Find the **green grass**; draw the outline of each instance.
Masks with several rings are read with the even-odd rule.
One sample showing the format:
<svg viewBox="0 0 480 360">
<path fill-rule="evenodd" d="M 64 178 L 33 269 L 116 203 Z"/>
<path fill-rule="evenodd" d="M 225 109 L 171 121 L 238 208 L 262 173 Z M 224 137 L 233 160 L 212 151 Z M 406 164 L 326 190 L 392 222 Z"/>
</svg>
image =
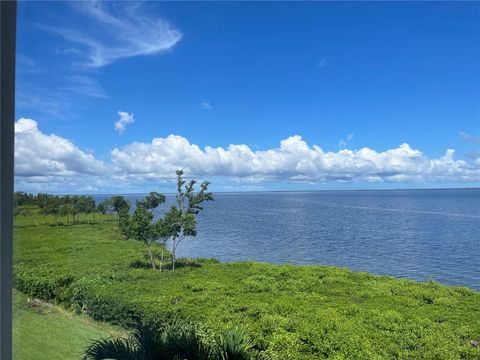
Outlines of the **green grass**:
<svg viewBox="0 0 480 360">
<path fill-rule="evenodd" d="M 79 359 L 92 340 L 113 335 L 123 334 L 120 329 L 104 323 L 95 322 L 85 315 L 76 315 L 59 307 L 44 303 L 37 303 L 27 302 L 28 296 L 14 290 L 13 309 L 13 359 L 18 360 L 56 360 Z"/>
<path fill-rule="evenodd" d="M 19 227 L 15 229 L 15 251 L 14 268 L 16 287 L 33 295 L 53 299 L 97 319 L 128 325 L 139 319 L 181 317 L 191 319 L 213 331 L 221 331 L 233 325 L 243 325 L 255 343 L 257 352 L 271 355 L 272 359 L 403 359 L 480 359 L 480 348 L 471 346 L 469 341 L 480 338 L 480 294 L 467 288 L 448 287 L 432 282 L 420 283 L 323 266 L 280 266 L 251 262 L 221 263 L 202 261 L 171 271 L 160 272 L 131 265 L 144 262 L 145 250 L 141 243 L 121 239 L 114 222 L 103 219 L 100 223 L 57 227 L 49 225 Z"/>
</svg>

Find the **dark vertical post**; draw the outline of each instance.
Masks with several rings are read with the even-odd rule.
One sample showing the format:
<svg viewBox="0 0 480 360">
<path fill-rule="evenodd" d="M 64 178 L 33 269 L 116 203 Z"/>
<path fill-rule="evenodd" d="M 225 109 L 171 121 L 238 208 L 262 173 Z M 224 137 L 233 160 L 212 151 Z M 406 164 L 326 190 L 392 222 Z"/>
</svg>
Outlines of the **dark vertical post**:
<svg viewBox="0 0 480 360">
<path fill-rule="evenodd" d="M 12 244 L 13 208 L 14 135 L 15 89 L 15 51 L 16 29 L 16 0 L 0 1 L 0 86 L 0 216 L 0 337 L 1 341 L 0 348 L 0 360 L 12 360 L 12 256 L 13 248 Z"/>
</svg>

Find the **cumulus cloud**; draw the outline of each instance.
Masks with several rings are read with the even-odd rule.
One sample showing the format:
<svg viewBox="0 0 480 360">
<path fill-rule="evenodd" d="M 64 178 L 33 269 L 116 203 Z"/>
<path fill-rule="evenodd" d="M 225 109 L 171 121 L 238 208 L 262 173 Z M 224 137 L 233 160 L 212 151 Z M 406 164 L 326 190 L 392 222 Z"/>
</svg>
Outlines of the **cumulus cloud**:
<svg viewBox="0 0 480 360">
<path fill-rule="evenodd" d="M 101 174 L 105 169 L 105 165 L 100 161 L 96 160 L 92 154 L 89 154 L 81 150 L 70 141 L 54 134 L 47 135 L 41 132 L 38 128 L 37 122 L 31 119 L 21 118 L 15 124 L 15 176 L 28 177 L 37 181 L 50 176 L 71 176 L 81 174 Z"/>
<path fill-rule="evenodd" d="M 253 150 L 245 144 L 233 144 L 226 147 L 200 147 L 181 136 L 172 135 L 162 138 L 154 138 L 150 143 L 134 142 L 112 150 L 110 162 L 105 163 L 96 159 L 94 155 L 74 145 L 71 141 L 54 134 L 46 134 L 39 129 L 36 120 L 22 118 L 15 123 L 15 171 L 17 188 L 33 191 L 70 192 L 107 192 L 120 191 L 142 192 L 146 186 L 158 186 L 171 180 L 178 168 L 183 168 L 189 176 L 213 179 L 222 179 L 223 185 L 248 186 L 261 186 L 267 182 L 286 183 L 306 183 L 310 184 L 363 182 L 376 183 L 437 183 L 460 182 L 471 183 L 480 182 L 480 158 L 470 161 L 456 160 L 454 150 L 450 149 L 437 159 L 429 157 L 405 143 L 397 147 L 383 151 L 376 151 L 367 147 L 356 150 L 344 149 L 337 151 L 326 151 L 316 145 L 309 145 L 298 134 L 280 141 L 279 147 L 263 150 Z M 132 114 L 124 113 L 126 118 L 134 118 Z"/>
<path fill-rule="evenodd" d="M 370 182 L 427 182 L 450 181 L 480 181 L 480 167 L 476 164 L 470 164 L 462 160 L 454 160 L 454 150 L 449 150 L 440 158 L 429 158 L 420 151 L 412 148 L 407 144 L 403 144 L 396 148 L 380 152 L 367 148 L 356 150 L 343 149 L 337 152 L 325 151 L 316 145 L 310 146 L 298 135 L 282 140 L 278 148 L 254 151 L 248 145 L 231 145 L 226 148 L 208 146 L 203 149 L 180 136 L 172 135 L 165 138 L 154 138 L 151 143 L 136 142 L 111 151 L 112 165 L 116 172 L 132 174 L 146 178 L 169 178 L 176 168 L 184 168 L 191 176 L 223 176 L 258 180 L 256 181 L 325 182 L 365 181 Z"/>
<path fill-rule="evenodd" d="M 143 3 L 136 3 L 89 1 L 73 2 L 74 7 L 85 16 L 85 23 L 81 29 L 67 28 L 61 28 L 44 25 L 42 28 L 62 36 L 66 40 L 79 45 L 74 50 L 81 54 L 86 54 L 85 64 L 90 67 L 101 67 L 112 63 L 120 59 L 143 55 L 152 55 L 171 49 L 182 37 L 182 33 L 167 21 L 153 16 L 143 9 Z M 91 19 L 87 23 L 86 19 Z"/>
<path fill-rule="evenodd" d="M 134 114 L 129 114 L 128 112 L 118 111 L 119 119 L 114 125 L 115 130 L 121 135 L 125 130 L 127 125 L 133 123 L 134 121 Z"/>
</svg>

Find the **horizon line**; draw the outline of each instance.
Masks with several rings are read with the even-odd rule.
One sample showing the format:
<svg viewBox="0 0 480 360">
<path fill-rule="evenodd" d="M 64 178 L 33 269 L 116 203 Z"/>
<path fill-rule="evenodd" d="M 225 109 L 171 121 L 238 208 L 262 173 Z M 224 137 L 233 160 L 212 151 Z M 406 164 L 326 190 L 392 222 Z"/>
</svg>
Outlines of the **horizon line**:
<svg viewBox="0 0 480 360">
<path fill-rule="evenodd" d="M 374 189 L 327 189 L 285 190 L 256 190 L 234 191 L 211 191 L 215 194 L 231 194 L 254 193 L 288 193 L 319 192 L 341 192 L 374 191 L 425 191 L 448 190 L 480 190 L 480 187 L 440 187 L 438 188 L 396 188 Z M 71 194 L 65 193 L 61 194 L 57 194 L 45 192 L 47 194 L 62 196 L 70 195 L 71 196 L 79 195 L 96 196 L 116 195 L 121 196 L 131 196 L 148 194 L 150 191 L 146 192 L 124 193 L 85 193 Z M 166 195 L 175 195 L 175 192 L 162 192 Z M 32 193 L 33 194 L 38 194 L 42 192 Z M 28 193 L 28 191 L 18 190 Z"/>
</svg>

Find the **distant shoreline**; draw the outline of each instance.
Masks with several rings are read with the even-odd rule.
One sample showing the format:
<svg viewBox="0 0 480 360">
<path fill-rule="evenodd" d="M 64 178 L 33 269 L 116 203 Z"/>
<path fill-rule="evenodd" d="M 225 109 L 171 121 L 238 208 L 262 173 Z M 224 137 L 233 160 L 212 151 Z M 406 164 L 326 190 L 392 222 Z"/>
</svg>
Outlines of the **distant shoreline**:
<svg viewBox="0 0 480 360">
<path fill-rule="evenodd" d="M 260 190 L 238 191 L 215 191 L 215 194 L 219 195 L 232 194 L 251 194 L 282 193 L 307 193 L 330 192 L 382 192 L 405 191 L 445 191 L 480 190 L 480 187 L 467 187 L 463 188 L 403 188 L 381 189 L 329 189 L 307 190 Z M 115 195 L 126 196 L 143 196 L 149 193 L 145 192 L 143 193 L 89 193 L 67 194 L 54 194 L 59 196 L 74 195 L 104 196 L 111 196 Z M 172 192 L 161 192 L 166 195 L 176 195 Z"/>
</svg>

